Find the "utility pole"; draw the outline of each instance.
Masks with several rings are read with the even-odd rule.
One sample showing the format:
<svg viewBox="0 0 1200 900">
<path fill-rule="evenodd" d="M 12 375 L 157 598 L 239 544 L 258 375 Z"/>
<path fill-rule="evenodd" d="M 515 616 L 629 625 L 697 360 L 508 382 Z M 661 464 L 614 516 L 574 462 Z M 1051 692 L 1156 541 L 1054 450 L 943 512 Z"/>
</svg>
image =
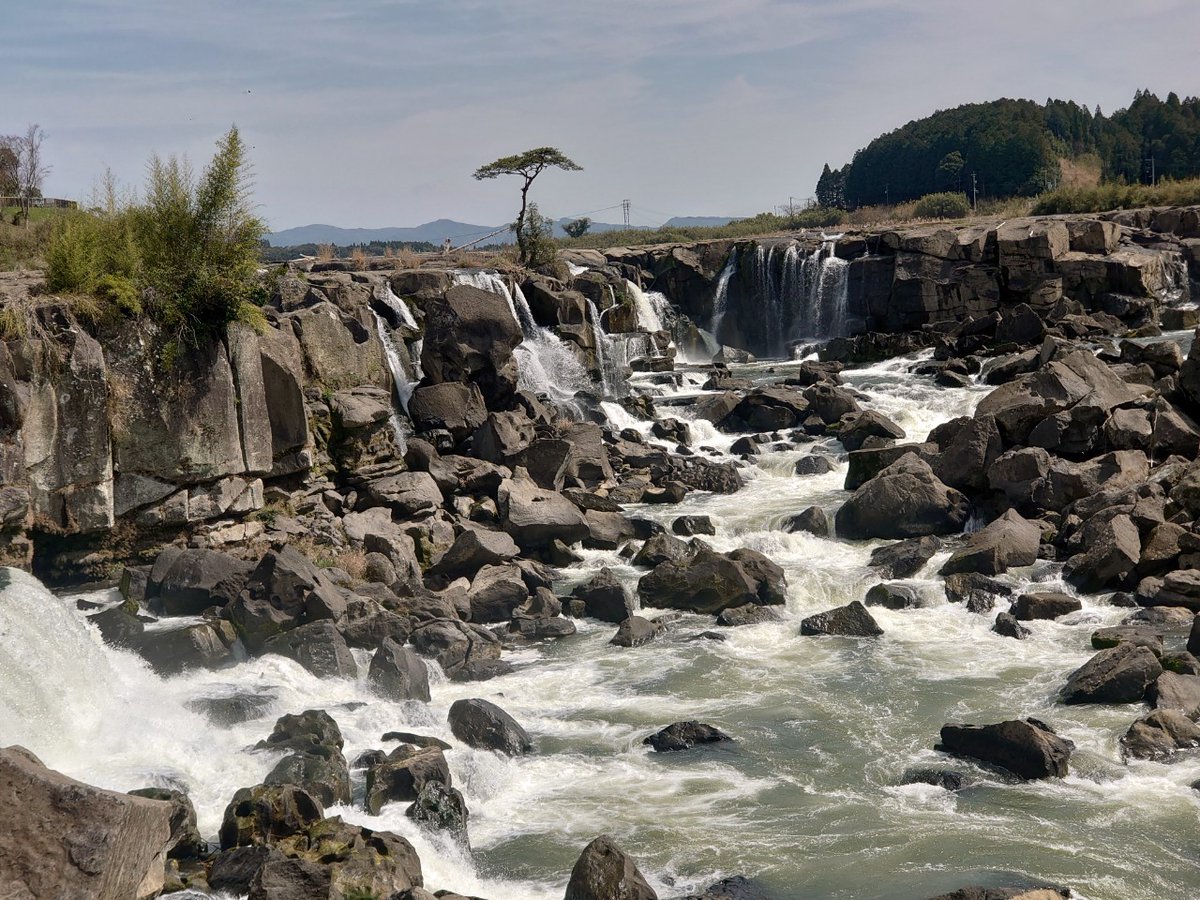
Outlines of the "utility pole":
<svg viewBox="0 0 1200 900">
<path fill-rule="evenodd" d="M 627 230 L 630 226 L 630 210 L 631 202 L 628 198 L 622 201 L 622 205 L 624 221 L 624 225 Z"/>
</svg>

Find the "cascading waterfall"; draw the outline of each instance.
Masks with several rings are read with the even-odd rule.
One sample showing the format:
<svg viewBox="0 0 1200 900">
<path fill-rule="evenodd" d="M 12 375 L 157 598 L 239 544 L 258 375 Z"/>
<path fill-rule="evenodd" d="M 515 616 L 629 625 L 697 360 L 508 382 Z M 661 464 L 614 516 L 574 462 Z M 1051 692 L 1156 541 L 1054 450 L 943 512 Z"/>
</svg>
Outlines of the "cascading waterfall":
<svg viewBox="0 0 1200 900">
<path fill-rule="evenodd" d="M 641 287 L 634 282 L 626 279 L 626 289 L 632 299 L 638 322 L 639 327 L 646 332 L 656 332 L 664 330 L 663 322 L 661 317 L 650 297 Z"/>
<path fill-rule="evenodd" d="M 467 284 L 504 297 L 522 330 L 523 339 L 514 352 L 518 358 L 518 383 L 521 388 L 550 397 L 562 407 L 575 408 L 574 396 L 577 392 L 594 390 L 594 383 L 576 354 L 552 331 L 538 325 L 519 285 L 514 284 L 512 290 L 496 272 L 456 272 L 455 283 Z"/>
<path fill-rule="evenodd" d="M 383 347 L 388 368 L 392 378 L 393 390 L 393 408 L 390 421 L 397 442 L 402 450 L 407 450 L 407 439 L 411 433 L 411 428 L 406 418 L 410 399 L 421 376 L 419 342 L 414 343 L 411 357 L 412 373 L 404 365 L 395 336 L 387 320 L 376 310 L 372 308 L 378 335 Z M 414 330 L 418 327 L 406 303 L 394 294 L 388 284 L 383 292 L 377 292 L 376 297 L 393 312 L 394 317 L 403 325 Z"/>
<path fill-rule="evenodd" d="M 849 263 L 836 255 L 836 237 L 826 237 L 817 249 L 810 251 L 794 241 L 786 245 L 756 246 L 751 261 L 752 277 L 748 279 L 754 305 L 762 317 L 757 333 L 763 337 L 763 349 L 772 356 L 784 355 L 790 342 L 806 339 L 824 339 L 845 335 L 848 323 L 849 301 Z M 734 271 L 731 264 L 727 264 L 719 282 L 713 322 L 714 334 L 728 310 L 728 281 Z"/>
<path fill-rule="evenodd" d="M 600 328 L 600 313 L 592 299 L 586 301 L 587 316 L 596 350 L 598 365 L 601 377 L 602 396 L 611 397 L 625 393 L 626 381 L 624 364 L 617 366 L 614 350 L 615 341 Z"/>
<path fill-rule="evenodd" d="M 709 330 L 718 346 L 720 341 L 719 331 L 728 307 L 728 293 L 730 280 L 737 271 L 737 254 L 736 249 L 731 252 L 724 268 L 719 277 L 713 303 L 713 312 Z"/>
</svg>

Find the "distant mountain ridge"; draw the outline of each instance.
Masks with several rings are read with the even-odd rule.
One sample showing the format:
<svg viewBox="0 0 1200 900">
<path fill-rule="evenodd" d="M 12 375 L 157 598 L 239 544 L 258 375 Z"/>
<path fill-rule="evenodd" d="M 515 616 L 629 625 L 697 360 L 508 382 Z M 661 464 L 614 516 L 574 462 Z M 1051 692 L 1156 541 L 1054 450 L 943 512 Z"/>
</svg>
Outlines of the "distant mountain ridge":
<svg viewBox="0 0 1200 900">
<path fill-rule="evenodd" d="M 448 237 L 458 246 L 483 237 L 506 226 L 500 225 L 486 226 L 445 219 L 437 220 L 411 227 L 347 228 L 325 224 L 310 224 L 269 233 L 265 236 L 271 246 L 282 247 L 310 244 L 330 244 L 341 246 L 370 243 L 376 241 L 427 242 L 438 246 Z M 719 226 L 733 221 L 733 217 L 674 217 L 664 225 L 676 227 Z M 596 232 L 623 230 L 624 224 L 593 222 L 589 231 Z M 502 232 L 484 241 L 487 243 L 512 243 L 514 239 L 511 232 Z M 556 220 L 554 232 L 556 237 L 566 236 L 561 225 L 574 220 L 569 218 Z M 640 230 L 649 230 L 649 226 L 631 226 Z"/>
</svg>

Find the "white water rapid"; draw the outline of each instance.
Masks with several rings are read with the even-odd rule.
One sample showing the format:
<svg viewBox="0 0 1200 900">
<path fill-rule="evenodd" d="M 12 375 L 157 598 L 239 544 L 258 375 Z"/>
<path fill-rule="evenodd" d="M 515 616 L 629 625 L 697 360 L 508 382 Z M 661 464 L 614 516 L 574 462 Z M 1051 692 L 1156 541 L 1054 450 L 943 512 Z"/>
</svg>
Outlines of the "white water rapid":
<svg viewBox="0 0 1200 900">
<path fill-rule="evenodd" d="M 1200 777 L 1200 756 L 1184 756 L 1174 764 L 1120 761 L 1117 740 L 1141 710 L 1132 706 L 1063 706 L 1054 701 L 1065 675 L 1091 657 L 1090 633 L 1126 615 L 1099 596 L 1082 595 L 1083 612 L 1034 626 L 1031 638 L 1018 642 L 990 632 L 991 619 L 946 602 L 934 574 L 947 556 L 941 552 L 910 583 L 930 605 L 900 611 L 872 608 L 886 634 L 877 640 L 801 637 L 801 618 L 859 598 L 879 579 L 865 565 L 874 542 L 849 542 L 781 531 L 784 518 L 814 504 L 833 513 L 843 500 L 844 461 L 829 475 L 796 477 L 793 464 L 805 454 L 840 451 L 835 441 L 765 451 L 745 469 L 746 485 L 735 495 L 692 494 L 679 506 L 645 506 L 630 512 L 668 524 L 679 514 L 711 515 L 718 533 L 707 540 L 720 551 L 747 545 L 784 566 L 789 584 L 781 621 L 722 630 L 725 641 L 696 639 L 713 628 L 711 617 L 688 615 L 658 641 L 632 650 L 612 646 L 613 626 L 581 619 L 578 635 L 508 654 L 517 671 L 486 683 L 450 684 L 435 670 L 430 705 L 381 701 L 360 680 L 318 680 L 287 659 L 268 655 L 225 670 L 159 679 L 132 655 L 104 646 L 69 598 L 56 598 L 28 576 L 6 569 L 0 576 L 0 722 L 4 743 L 20 743 L 69 776 L 123 790 L 150 784 L 179 785 L 194 798 L 203 834 L 212 836 L 235 789 L 259 782 L 279 757 L 249 750 L 283 713 L 326 707 L 345 733 L 347 758 L 380 746 L 384 731 L 410 730 L 452 741 L 448 764 L 470 807 L 471 857 L 418 829 L 396 802 L 374 818 L 352 807 L 331 809 L 350 821 L 395 831 L 415 843 L 430 886 L 498 900 L 559 900 L 580 848 L 599 833 L 613 834 L 664 898 L 679 896 L 729 874 L 754 874 L 777 899 L 916 900 L 1010 872 L 1067 884 L 1084 900 L 1154 900 L 1192 896 L 1200 879 L 1196 824 L 1200 801 L 1188 785 Z M 1078 744 L 1067 779 L 1017 784 L 931 750 L 944 722 L 991 722 L 1032 714 Z M 942 388 L 909 372 L 910 358 L 844 373 L 845 380 L 917 440 L 951 416 L 970 414 L 986 388 Z M 448 705 L 465 696 L 497 701 L 531 732 L 536 752 L 516 759 L 464 748 L 448 733 Z M 655 755 L 640 743 L 644 736 L 671 722 L 692 718 L 715 724 L 737 741 L 715 750 Z M 215 728 L 187 707 L 189 700 L 247 690 L 275 697 L 259 718 L 230 729 Z M 616 552 L 585 551 L 584 561 L 562 571 L 559 594 L 608 565 L 632 587 L 641 573 Z M 905 768 L 933 766 L 968 772 L 972 784 L 955 794 L 927 785 L 896 786 Z M 1056 564 L 1042 562 L 1004 577 L 1015 586 L 1066 590 Z M 734 438 L 695 420 L 694 446 L 723 457 Z M 763 381 L 787 376 L 794 362 L 733 366 L 735 377 Z M 651 431 L 614 402 L 605 404 L 613 425 Z M 663 402 L 697 393 L 704 373 L 683 371 L 683 387 Z"/>
</svg>

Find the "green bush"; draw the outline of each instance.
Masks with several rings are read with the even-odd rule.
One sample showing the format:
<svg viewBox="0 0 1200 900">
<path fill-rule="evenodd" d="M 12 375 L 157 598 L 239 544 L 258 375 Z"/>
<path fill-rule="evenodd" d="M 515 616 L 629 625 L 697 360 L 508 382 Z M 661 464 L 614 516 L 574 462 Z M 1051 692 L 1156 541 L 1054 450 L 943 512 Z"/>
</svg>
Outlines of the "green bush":
<svg viewBox="0 0 1200 900">
<path fill-rule="evenodd" d="M 971 208 L 965 195 L 957 192 L 940 192 L 923 196 L 917 202 L 914 208 L 914 214 L 917 218 L 940 219 L 963 218 L 970 214 Z"/>
<path fill-rule="evenodd" d="M 94 310 L 134 316 L 146 314 L 168 331 L 171 340 L 184 339 L 193 344 L 222 331 L 228 323 L 240 320 L 259 328 L 265 323 L 260 307 L 265 296 L 257 280 L 259 246 L 266 226 L 253 214 L 246 149 L 234 127 L 218 143 L 217 152 L 198 180 L 186 162 L 173 158 L 152 158 L 144 202 L 118 201 L 111 187 L 101 210 L 69 216 L 55 227 L 47 254 L 47 279 L 50 290 L 91 295 L 99 302 Z"/>
</svg>

